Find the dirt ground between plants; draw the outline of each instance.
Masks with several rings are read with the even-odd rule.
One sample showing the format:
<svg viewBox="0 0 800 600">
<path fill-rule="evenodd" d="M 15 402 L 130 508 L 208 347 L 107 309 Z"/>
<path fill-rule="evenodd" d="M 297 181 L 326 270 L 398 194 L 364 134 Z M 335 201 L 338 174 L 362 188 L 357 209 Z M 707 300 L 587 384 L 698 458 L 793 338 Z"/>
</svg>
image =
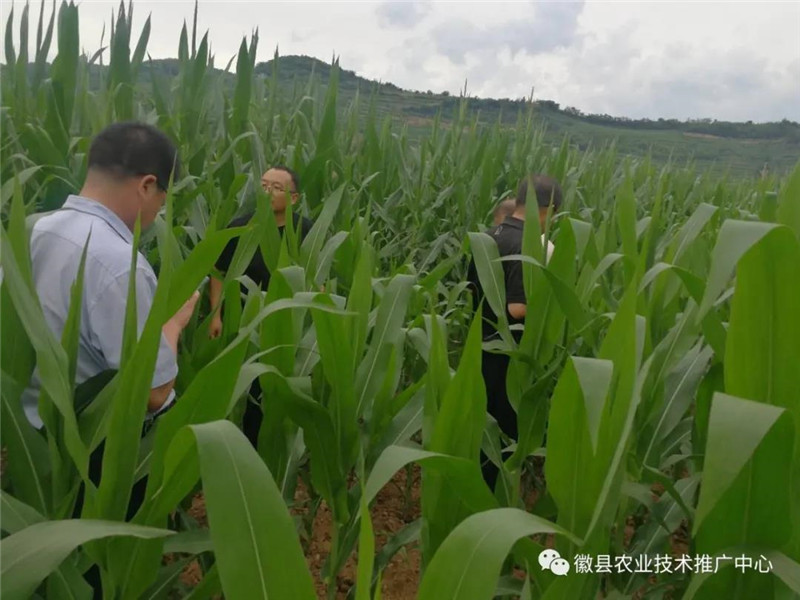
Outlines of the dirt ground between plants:
<svg viewBox="0 0 800 600">
<path fill-rule="evenodd" d="M 378 494 L 370 511 L 375 537 L 376 554 L 394 534 L 420 516 L 420 469 L 415 465 L 411 472 L 410 493 L 406 499 L 406 469 L 400 470 Z M 417 542 L 412 542 L 396 553 L 383 572 L 381 587 L 381 597 L 386 600 L 411 600 L 416 598 L 419 582 L 421 555 Z M 313 578 L 318 597 L 326 599 L 326 587 L 322 579 L 321 571 L 331 548 L 331 528 L 333 524 L 330 508 L 322 501 L 313 520 L 311 539 L 307 541 L 306 560 Z M 349 558 L 337 579 L 337 599 L 345 599 L 351 587 L 355 586 L 357 561 L 357 549 Z M 207 526 L 205 503 L 201 492 L 193 498 L 189 514 L 203 526 Z M 291 509 L 292 514 L 300 516 L 308 513 L 308 492 L 300 481 L 295 497 L 296 508 Z M 202 576 L 198 564 L 193 562 L 182 572 L 181 581 L 190 588 L 198 584 Z"/>
<path fill-rule="evenodd" d="M 414 464 L 410 472 L 411 481 L 407 482 L 407 471 L 402 468 L 378 494 L 370 511 L 375 535 L 375 552 L 379 552 L 386 542 L 405 526 L 420 517 L 420 499 L 421 475 L 419 466 Z M 387 600 L 410 600 L 416 598 L 419 582 L 421 555 L 417 542 L 412 542 L 397 552 L 383 571 L 381 586 L 381 597 Z M 330 552 L 332 519 L 330 509 L 322 502 L 317 511 L 311 529 L 311 539 L 304 540 L 305 556 L 319 598 L 326 599 L 326 589 L 321 573 L 325 560 Z M 355 583 L 357 563 L 357 549 L 348 559 L 337 579 L 337 600 L 344 600 Z M 669 537 L 672 555 L 677 556 L 690 552 L 690 538 L 687 524 L 685 520 Z M 299 481 L 291 514 L 299 517 L 307 516 L 309 508 L 309 496 L 303 482 Z M 189 513 L 201 527 L 208 527 L 204 497 L 201 491 L 193 497 Z M 180 578 L 184 585 L 192 589 L 204 577 L 197 561 L 193 561 L 183 571 Z M 633 517 L 628 517 L 622 542 L 627 549 L 635 532 L 636 525 Z M 527 509 L 531 511 L 538 498 L 538 489 L 529 489 L 524 498 Z M 657 502 L 665 491 L 659 483 L 651 486 L 652 499 Z M 3 447 L 0 451 L 0 477 L 5 471 L 8 451 Z M 553 547 L 553 535 L 540 540 L 547 547 Z M 633 593 L 633 598 L 640 599 L 649 585 Z M 537 476 L 543 477 L 542 465 L 537 465 Z M 515 576 L 524 577 L 524 572 L 515 569 Z M 165 562 L 172 562 L 175 556 L 168 556 Z M 670 598 L 672 594 L 668 591 L 664 598 Z"/>
<path fill-rule="evenodd" d="M 407 484 L 407 470 L 400 470 L 378 494 L 370 511 L 375 535 L 375 552 L 379 552 L 385 543 L 397 532 L 420 516 L 420 496 L 421 478 L 419 466 L 414 465 L 411 471 L 411 481 Z M 397 552 L 383 572 L 381 586 L 381 597 L 386 600 L 413 600 L 417 595 L 421 562 L 421 555 L 417 542 L 412 542 Z M 331 548 L 331 529 L 333 525 L 331 512 L 323 501 L 319 507 L 312 524 L 310 539 L 303 540 L 306 560 L 319 598 L 326 599 L 326 587 L 323 581 L 321 571 Z M 357 548 L 348 559 L 337 579 L 336 600 L 344 600 L 355 583 L 357 563 Z M 689 551 L 689 539 L 686 523 L 682 524 L 670 537 L 670 544 L 673 555 L 680 555 Z M 309 496 L 303 482 L 299 481 L 291 514 L 300 517 L 309 515 Z M 194 497 L 189 514 L 203 526 L 207 526 L 204 497 L 199 493 Z M 180 580 L 191 588 L 201 580 L 202 574 L 197 563 L 192 563 L 184 571 Z M 629 517 L 625 528 L 624 543 L 627 548 L 635 532 L 635 523 L 633 517 Z M 538 490 L 531 488 L 525 496 L 525 503 L 528 509 L 532 509 L 538 498 Z M 658 483 L 650 489 L 655 501 L 665 491 Z M 548 548 L 555 544 L 551 534 L 540 540 Z M 634 598 L 640 598 L 648 586 L 634 592 Z M 514 574 L 523 579 L 524 572 L 517 570 Z"/>
</svg>

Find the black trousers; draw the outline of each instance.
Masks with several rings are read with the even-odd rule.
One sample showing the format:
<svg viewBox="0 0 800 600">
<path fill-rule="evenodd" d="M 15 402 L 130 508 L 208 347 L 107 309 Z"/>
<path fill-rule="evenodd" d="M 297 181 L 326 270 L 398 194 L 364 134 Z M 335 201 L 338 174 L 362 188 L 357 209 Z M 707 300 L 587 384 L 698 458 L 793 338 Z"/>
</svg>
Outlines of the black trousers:
<svg viewBox="0 0 800 600">
<path fill-rule="evenodd" d="M 130 521 L 144 502 L 147 483 L 147 477 L 143 477 L 133 485 L 125 519 Z M 89 478 L 95 486 L 99 485 L 102 471 L 102 462 L 105 445 L 105 440 L 90 454 L 89 467 Z M 102 600 L 103 595 L 99 568 L 95 563 L 86 572 L 83 577 L 92 588 L 94 600 Z M 81 483 L 73 512 L 72 518 L 80 518 L 85 496 L 85 484 Z"/>
<path fill-rule="evenodd" d="M 513 439 L 517 439 L 517 415 L 508 398 L 506 386 L 506 380 L 510 359 L 507 355 L 484 352 L 482 354 L 482 372 L 487 398 L 487 411 L 494 417 L 502 431 Z M 493 490 L 499 473 L 498 469 L 485 454 L 481 451 L 481 468 L 484 479 L 489 487 Z"/>
<path fill-rule="evenodd" d="M 245 408 L 242 423 L 242 431 L 254 448 L 257 448 L 259 430 L 263 419 L 263 411 L 261 407 L 261 398 L 262 392 L 258 377 L 251 383 L 250 394 L 254 400 L 247 399 L 245 403 Z"/>
</svg>

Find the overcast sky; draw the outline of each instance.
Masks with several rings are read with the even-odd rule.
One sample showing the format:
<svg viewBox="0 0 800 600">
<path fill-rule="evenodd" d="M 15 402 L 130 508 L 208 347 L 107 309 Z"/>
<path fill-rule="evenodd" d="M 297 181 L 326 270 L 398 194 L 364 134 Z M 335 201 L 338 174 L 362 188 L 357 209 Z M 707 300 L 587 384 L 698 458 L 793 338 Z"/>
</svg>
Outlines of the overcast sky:
<svg viewBox="0 0 800 600">
<path fill-rule="evenodd" d="M 482 97 L 517 98 L 531 94 L 588 112 L 636 118 L 711 118 L 743 121 L 800 120 L 800 2 L 413 2 L 219 2 L 200 0 L 198 28 L 209 35 L 217 66 L 223 67 L 236 52 L 243 36 L 259 28 L 258 62 L 270 59 L 277 44 L 281 55 L 307 54 L 329 62 L 335 52 L 342 67 L 369 78 L 388 81 L 406 89 L 459 92 L 467 79 L 468 94 Z M 180 28 L 185 18 L 191 25 L 193 1 L 134 1 L 134 36 L 135 40 L 148 14 L 152 14 L 152 29 L 148 49 L 153 58 L 177 57 Z M 115 2 L 84 0 L 80 4 L 81 47 L 90 55 L 99 48 L 104 23 L 108 30 Z M 30 38 L 34 40 L 39 3 L 31 1 Z M 0 6 L 4 25 L 12 3 L 4 0 Z M 15 30 L 23 3 L 16 2 Z"/>
</svg>

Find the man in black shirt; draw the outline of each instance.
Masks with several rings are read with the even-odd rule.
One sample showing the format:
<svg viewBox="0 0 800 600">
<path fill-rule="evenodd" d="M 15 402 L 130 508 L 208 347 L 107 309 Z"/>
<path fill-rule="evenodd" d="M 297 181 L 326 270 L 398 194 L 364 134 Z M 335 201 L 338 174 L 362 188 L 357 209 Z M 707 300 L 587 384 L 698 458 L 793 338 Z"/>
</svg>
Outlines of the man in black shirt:
<svg viewBox="0 0 800 600">
<path fill-rule="evenodd" d="M 294 171 L 284 166 L 273 166 L 262 175 L 261 182 L 262 188 L 271 195 L 271 206 L 281 237 L 284 233 L 286 221 L 286 208 L 289 203 L 295 205 L 299 198 L 299 177 Z M 258 434 L 263 416 L 260 406 L 248 401 L 244 413 L 242 429 L 255 448 L 257 445 Z M 270 273 L 263 259 L 261 252 L 256 251 L 244 273 L 263 290 L 267 290 L 270 279 Z M 224 274 L 229 269 L 238 244 L 238 238 L 234 238 L 226 246 L 216 264 L 216 268 Z M 313 221 L 292 212 L 294 226 L 301 240 L 309 233 L 313 225 Z M 212 308 L 217 307 L 222 300 L 223 282 L 213 277 L 210 281 L 210 298 Z M 220 336 L 222 331 L 222 318 L 220 309 L 215 312 L 211 322 L 209 335 L 213 338 Z M 245 226 L 252 219 L 253 213 L 231 221 L 230 227 Z M 255 399 L 260 401 L 261 389 L 257 378 L 251 387 L 250 393 Z"/>
<path fill-rule="evenodd" d="M 299 198 L 299 177 L 293 170 L 283 166 L 274 166 L 262 175 L 261 182 L 263 189 L 271 195 L 271 207 L 280 233 L 282 236 L 285 228 L 286 208 L 288 203 L 295 205 Z M 263 290 L 267 290 L 270 279 L 270 273 L 260 252 L 256 251 L 245 271 L 246 275 Z M 229 268 L 238 245 L 238 238 L 234 238 L 225 247 L 216 264 L 216 268 L 224 274 Z M 308 234 L 313 225 L 312 221 L 293 212 L 293 222 L 301 240 Z M 210 297 L 212 307 L 216 307 L 222 299 L 222 281 L 212 277 L 210 283 Z M 221 311 L 217 311 L 212 319 L 210 330 L 210 337 L 215 338 L 221 334 L 222 328 Z M 231 221 L 230 227 L 247 225 L 254 215 L 252 213 Z"/>
<path fill-rule="evenodd" d="M 487 231 L 497 244 L 500 256 L 521 254 L 528 188 L 533 185 L 539 210 L 540 229 L 544 232 L 549 207 L 552 203 L 554 213 L 560 209 L 562 193 L 559 183 L 554 178 L 543 175 L 530 175 L 520 182 L 517 191 L 514 211 L 503 222 Z M 506 381 L 509 362 L 509 355 L 482 351 L 482 370 L 487 396 L 487 410 L 496 420 L 502 431 L 513 439 L 517 439 L 517 415 L 507 396 Z M 502 261 L 506 296 L 506 314 L 509 325 L 524 324 L 527 306 L 523 282 L 521 261 Z M 483 302 L 482 329 L 484 342 L 500 338 L 493 324 L 497 322 L 497 317 L 487 302 Z M 473 301 L 476 309 L 484 296 L 475 265 L 471 262 L 468 273 L 468 280 L 473 293 Z M 492 489 L 497 476 L 497 469 L 486 457 L 482 457 L 484 477 Z M 550 258 L 554 249 L 553 244 L 547 241 L 546 260 Z M 512 335 L 519 342 L 522 331 L 512 331 Z M 542 235 L 543 244 L 546 238 Z"/>
</svg>

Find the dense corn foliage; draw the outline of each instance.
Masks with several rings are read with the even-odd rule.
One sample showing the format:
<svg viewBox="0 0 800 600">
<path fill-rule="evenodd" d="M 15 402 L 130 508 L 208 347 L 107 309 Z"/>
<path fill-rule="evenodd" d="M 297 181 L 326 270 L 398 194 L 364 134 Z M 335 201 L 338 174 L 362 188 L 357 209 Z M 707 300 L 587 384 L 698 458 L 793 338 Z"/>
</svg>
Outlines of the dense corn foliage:
<svg viewBox="0 0 800 600">
<path fill-rule="evenodd" d="M 88 57 L 79 53 L 79 8 L 65 2 L 48 17 L 42 2 L 34 51 L 29 55 L 28 6 L 21 9 L 19 47 L 12 43 L 13 12 L 8 21 L 2 83 L 0 156 L 2 180 L 2 446 L 8 451 L 0 507 L 0 585 L 4 597 L 88 598 L 92 594 L 80 574 L 98 564 L 106 598 L 210 597 L 311 599 L 316 593 L 288 507 L 299 479 L 332 510 L 332 544 L 325 571 L 330 596 L 346 559 L 358 548 L 357 599 L 377 598 L 388 552 L 376 553 L 369 506 L 397 471 L 414 462 L 422 467 L 421 518 L 397 534 L 396 547 L 417 540 L 424 553 L 419 598 L 739 598 L 791 598 L 800 593 L 800 171 L 785 180 L 724 181 L 684 168 L 616 156 L 613 148 L 587 153 L 546 145 L 527 113 L 512 131 L 461 111 L 416 144 L 387 120 L 378 122 L 369 90 L 347 107 L 337 106 L 336 73 L 324 91 L 313 78 L 288 90 L 253 75 L 259 36 L 241 41 L 233 91 L 221 87 L 208 40 L 183 26 L 178 43 L 179 76 L 134 84 L 145 71 L 150 21 L 134 32 L 131 6 L 120 8 L 105 52 Z M 138 241 L 160 276 L 153 308 L 140 340 L 126 344 L 120 371 L 101 390 L 74 385 L 81 282 L 75 284 L 70 321 L 60 341 L 47 329 L 32 283 L 26 218 L 55 208 L 81 186 L 90 138 L 110 122 L 129 118 L 156 124 L 177 141 L 187 171 L 170 189 L 166 212 Z M 496 203 L 528 172 L 547 172 L 563 182 L 565 207 L 547 231 L 556 251 L 545 267 L 537 218 L 527 218 L 522 255 L 528 310 L 519 344 L 501 319 L 495 349 L 512 355 L 508 390 L 519 417 L 519 440 L 506 440 L 488 417 L 481 373 L 481 330 L 463 280 L 471 256 L 497 315 L 505 302 L 497 248 L 483 230 Z M 143 439 L 139 438 L 161 325 L 207 275 L 232 234 L 243 240 L 224 282 L 228 308 L 221 338 L 208 339 L 209 306 L 199 309 L 180 347 L 179 402 Z M 772 566 L 767 574 L 722 560 L 718 572 L 571 572 L 563 578 L 540 568 L 538 556 L 547 540 L 571 563 L 575 555 L 671 555 L 670 535 L 684 523 L 691 555 L 760 557 Z M 304 184 L 300 209 L 316 220 L 302 244 L 291 231 L 281 239 L 257 181 L 267 166 L 280 163 L 296 168 Z M 264 420 L 256 453 L 235 426 L 251 382 L 258 378 L 264 391 Z M 18 402 L 35 364 L 43 376 L 40 408 L 48 435 L 31 429 Z M 274 273 L 266 294 L 251 286 L 241 305 L 239 278 L 256 251 Z M 530 512 L 521 486 L 535 456 L 544 456 L 546 488 Z M 185 517 L 186 500 L 200 487 L 205 495 L 209 529 L 196 529 Z M 483 483 L 478 461 L 481 447 L 502 469 L 495 493 Z M 147 474 L 146 502 L 128 523 L 124 519 L 132 484 Z M 205 578 L 191 591 L 177 581 L 181 568 L 199 555 Z M 87 478 L 88 455 L 105 439 L 107 448 L 99 487 Z M 254 209 L 257 215 L 246 229 L 225 230 L 232 217 Z M 80 482 L 88 488 L 80 520 L 70 519 Z M 105 61 L 99 89 L 89 88 L 89 70 Z M 57 58 L 45 64 L 54 39 Z M 509 577 L 512 563 L 525 578 Z M 181 558 L 163 566 L 165 553 Z"/>
</svg>

